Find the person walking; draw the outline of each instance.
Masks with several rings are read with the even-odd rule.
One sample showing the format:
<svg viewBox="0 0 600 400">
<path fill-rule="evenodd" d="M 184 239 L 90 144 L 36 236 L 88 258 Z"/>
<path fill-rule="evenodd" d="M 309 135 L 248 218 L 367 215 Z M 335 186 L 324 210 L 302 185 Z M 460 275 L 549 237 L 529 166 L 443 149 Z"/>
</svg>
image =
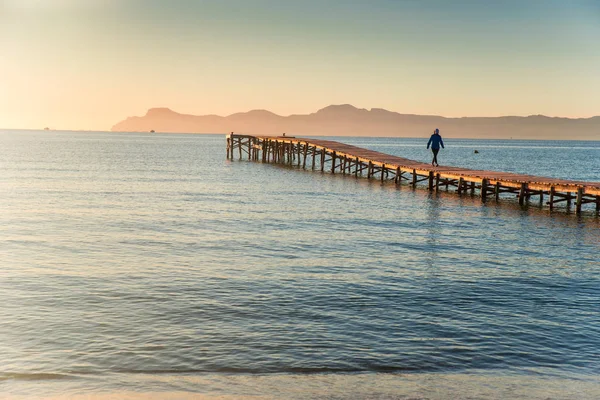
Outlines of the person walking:
<svg viewBox="0 0 600 400">
<path fill-rule="evenodd" d="M 431 144 L 431 148 L 433 155 L 432 166 L 439 166 L 437 158 L 437 155 L 440 149 L 440 144 L 442 149 L 444 146 L 442 138 L 439 134 L 439 129 L 436 128 L 430 138 L 427 144 L 427 148 L 428 150 Z"/>
</svg>

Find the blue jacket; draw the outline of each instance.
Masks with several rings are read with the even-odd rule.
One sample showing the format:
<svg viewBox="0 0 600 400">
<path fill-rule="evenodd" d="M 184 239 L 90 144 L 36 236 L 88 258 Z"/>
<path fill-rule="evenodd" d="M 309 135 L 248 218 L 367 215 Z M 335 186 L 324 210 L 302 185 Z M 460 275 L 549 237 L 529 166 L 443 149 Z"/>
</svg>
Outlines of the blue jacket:
<svg viewBox="0 0 600 400">
<path fill-rule="evenodd" d="M 432 134 L 427 144 L 427 148 L 428 150 L 430 146 L 430 144 L 432 149 L 439 149 L 441 144 L 442 149 L 443 147 L 444 149 L 444 143 L 443 145 L 442 137 L 438 134 Z"/>
</svg>

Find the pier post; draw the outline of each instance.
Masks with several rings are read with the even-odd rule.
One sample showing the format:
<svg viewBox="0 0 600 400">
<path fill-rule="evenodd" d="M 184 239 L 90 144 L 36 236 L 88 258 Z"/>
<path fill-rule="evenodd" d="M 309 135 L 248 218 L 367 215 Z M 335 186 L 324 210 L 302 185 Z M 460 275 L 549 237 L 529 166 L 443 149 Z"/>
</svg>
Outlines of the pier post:
<svg viewBox="0 0 600 400">
<path fill-rule="evenodd" d="M 482 201 L 486 203 L 487 195 L 488 179 L 484 179 L 486 178 L 482 179 L 481 187 L 481 191 Z"/>
<path fill-rule="evenodd" d="M 354 174 L 356 178 L 358 178 L 359 164 L 359 159 L 357 156 L 355 159 L 355 170 Z"/>
<path fill-rule="evenodd" d="M 381 181 L 383 184 L 385 177 L 386 168 L 385 164 L 382 164 L 381 171 Z"/>
<path fill-rule="evenodd" d="M 315 168 L 316 158 L 316 150 L 317 150 L 316 146 L 313 147 L 312 158 L 312 170 L 316 169 Z"/>
<path fill-rule="evenodd" d="M 267 158 L 267 145 L 266 147 L 267 142 L 264 140 L 263 139 L 262 146 L 262 162 L 265 163 Z"/>
<path fill-rule="evenodd" d="M 549 199 L 549 203 L 548 201 L 550 211 L 552 211 L 554 207 L 555 188 L 553 185 L 550 189 Z"/>
<path fill-rule="evenodd" d="M 576 206 L 576 214 L 579 215 L 581 214 L 582 207 L 583 193 L 583 188 L 581 187 L 579 187 L 577 191 Z"/>
<path fill-rule="evenodd" d="M 433 171 L 429 171 L 428 182 L 428 187 L 429 191 L 433 191 L 434 185 L 434 173 Z"/>
<path fill-rule="evenodd" d="M 324 172 L 325 160 L 326 154 L 326 150 L 323 148 L 321 152 L 321 172 Z"/>
<path fill-rule="evenodd" d="M 368 164 L 367 177 L 369 179 L 371 179 L 373 167 L 373 165 L 371 161 L 370 160 Z"/>
<path fill-rule="evenodd" d="M 460 176 L 458 184 L 458 188 L 457 192 L 458 194 L 462 194 L 463 187 L 464 181 L 465 180 L 461 177 Z"/>
<path fill-rule="evenodd" d="M 334 150 L 331 155 L 332 158 L 331 171 L 332 174 L 335 174 L 336 160 L 336 153 Z"/>
<path fill-rule="evenodd" d="M 226 150 L 227 152 L 226 159 L 229 159 L 230 157 L 230 143 L 231 137 L 229 134 L 226 138 Z"/>
<path fill-rule="evenodd" d="M 436 173 L 435 178 L 435 191 L 438 192 L 439 190 L 440 174 L 441 173 Z"/>
<path fill-rule="evenodd" d="M 347 162 L 347 158 L 345 155 L 343 158 L 342 164 L 341 162 L 342 166 L 342 174 L 344 175 L 346 174 Z"/>
<path fill-rule="evenodd" d="M 305 142 L 304 144 L 303 161 L 303 169 L 306 169 L 306 165 L 308 150 L 308 142 Z"/>
<path fill-rule="evenodd" d="M 571 192 L 567 192 L 567 208 L 571 209 L 570 208 L 572 203 L 572 199 Z"/>
<path fill-rule="evenodd" d="M 396 184 L 400 184 L 401 182 L 401 168 L 399 167 L 396 168 L 396 173 L 395 182 Z"/>
<path fill-rule="evenodd" d="M 413 188 L 416 188 L 417 180 L 417 174 L 416 169 L 413 169 L 412 174 L 412 184 Z"/>
<path fill-rule="evenodd" d="M 529 186 L 525 183 L 522 183 L 521 186 L 518 197 L 519 199 L 519 204 L 522 205 L 524 204 L 525 199 L 527 192 L 527 186 Z"/>
</svg>

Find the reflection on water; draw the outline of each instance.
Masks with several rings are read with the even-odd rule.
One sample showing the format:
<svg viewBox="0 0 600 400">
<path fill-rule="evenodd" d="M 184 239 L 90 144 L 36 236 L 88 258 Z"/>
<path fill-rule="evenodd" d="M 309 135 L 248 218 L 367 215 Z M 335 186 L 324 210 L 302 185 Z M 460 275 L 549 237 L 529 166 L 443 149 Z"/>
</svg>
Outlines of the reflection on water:
<svg viewBox="0 0 600 400">
<path fill-rule="evenodd" d="M 482 204 L 479 198 L 438 193 L 258 163 L 225 161 L 222 136 L 53 132 L 0 133 L 0 257 L 3 267 L 0 273 L 0 394 L 40 397 L 87 392 L 137 396 L 160 392 L 216 395 L 304 398 L 326 392 L 328 398 L 370 397 L 465 398 L 472 394 L 493 398 L 597 398 L 598 346 L 600 341 L 599 218 L 581 217 L 506 202 Z M 531 173 L 540 164 L 534 157 L 554 148 L 532 149 L 534 142 L 523 149 L 498 142 L 464 141 L 461 147 L 489 145 L 495 150 L 475 161 L 449 143 L 444 161 L 458 158 L 478 169 L 510 147 L 511 168 Z M 581 149 L 581 142 L 561 142 L 560 158 L 577 160 L 572 179 L 588 179 L 600 169 L 597 144 Z M 416 159 L 427 157 L 410 139 L 367 139 L 374 149 Z M 558 176 L 565 171 L 544 163 L 545 175 Z M 355 144 L 365 139 L 347 138 Z"/>
</svg>

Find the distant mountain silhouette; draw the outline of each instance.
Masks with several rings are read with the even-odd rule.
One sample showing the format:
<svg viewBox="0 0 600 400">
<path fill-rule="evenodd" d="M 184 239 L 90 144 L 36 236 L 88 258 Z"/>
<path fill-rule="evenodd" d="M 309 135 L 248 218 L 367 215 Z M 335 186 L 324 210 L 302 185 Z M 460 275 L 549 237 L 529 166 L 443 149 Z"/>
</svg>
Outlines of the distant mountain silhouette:
<svg viewBox="0 0 600 400">
<path fill-rule="evenodd" d="M 451 118 L 429 115 L 402 114 L 382 109 L 360 109 L 348 104 L 329 106 L 307 115 L 280 116 L 266 110 L 255 110 L 230 115 L 225 117 L 216 115 L 195 116 L 177 113 L 167 108 L 151 108 L 144 117 L 130 117 L 114 126 L 111 130 L 119 132 L 148 132 L 152 130 L 159 132 L 200 133 L 221 133 L 234 132 L 238 133 L 276 135 L 285 132 L 289 135 L 304 136 L 316 135 L 321 136 L 374 136 L 420 137 L 426 136 L 436 128 L 440 129 L 443 137 L 537 139 L 558 140 L 562 139 L 581 140 L 600 140 L 600 117 L 574 119 L 534 115 L 526 117 L 509 116 L 499 117 L 473 117 Z"/>
</svg>

